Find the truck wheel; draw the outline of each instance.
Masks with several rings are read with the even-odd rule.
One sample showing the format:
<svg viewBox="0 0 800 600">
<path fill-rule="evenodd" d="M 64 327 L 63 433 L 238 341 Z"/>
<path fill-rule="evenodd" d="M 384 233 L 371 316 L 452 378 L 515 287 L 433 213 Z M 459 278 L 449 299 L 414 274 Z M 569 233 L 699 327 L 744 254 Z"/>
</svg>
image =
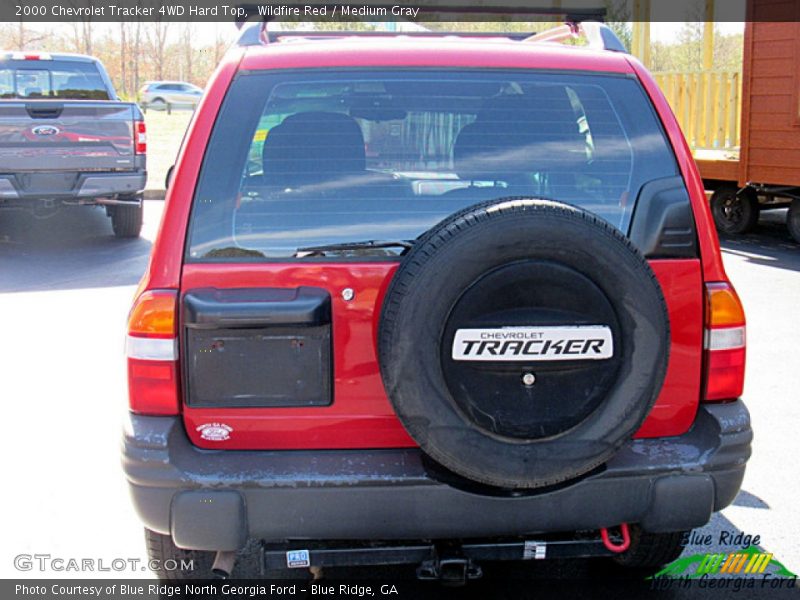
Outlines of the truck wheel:
<svg viewBox="0 0 800 600">
<path fill-rule="evenodd" d="M 151 567 L 158 578 L 166 580 L 207 579 L 214 578 L 211 569 L 214 558 L 214 553 L 209 551 L 188 550 L 177 547 L 169 535 L 161 534 L 145 528 L 145 535 L 147 552 Z"/>
<path fill-rule="evenodd" d="M 402 424 L 429 457 L 455 474 L 478 483 L 503 488 L 541 488 L 574 479 L 602 465 L 634 434 L 654 403 L 663 383 L 670 346 L 669 323 L 662 291 L 648 263 L 624 235 L 607 222 L 577 207 L 542 199 L 508 198 L 475 205 L 449 217 L 418 239 L 401 264 L 385 295 L 378 335 L 379 362 L 385 390 Z"/>
<path fill-rule="evenodd" d="M 800 200 L 794 198 L 787 215 L 787 227 L 791 235 L 796 242 L 800 244 Z"/>
<path fill-rule="evenodd" d="M 684 548 L 682 543 L 686 532 L 654 533 L 645 532 L 637 525 L 630 525 L 631 544 L 627 551 L 616 556 L 612 560 L 622 567 L 634 569 L 657 569 L 671 562 L 680 556 Z"/>
<path fill-rule="evenodd" d="M 718 230 L 727 234 L 741 234 L 752 230 L 758 222 L 759 214 L 758 198 L 754 191 L 747 189 L 737 194 L 737 188 L 729 186 L 723 186 L 715 191 L 710 200 L 713 217 Z"/>
<path fill-rule="evenodd" d="M 111 215 L 112 226 L 114 234 L 117 238 L 134 238 L 139 236 L 141 232 L 143 223 L 143 204 L 137 205 L 120 205 L 114 206 Z"/>
</svg>

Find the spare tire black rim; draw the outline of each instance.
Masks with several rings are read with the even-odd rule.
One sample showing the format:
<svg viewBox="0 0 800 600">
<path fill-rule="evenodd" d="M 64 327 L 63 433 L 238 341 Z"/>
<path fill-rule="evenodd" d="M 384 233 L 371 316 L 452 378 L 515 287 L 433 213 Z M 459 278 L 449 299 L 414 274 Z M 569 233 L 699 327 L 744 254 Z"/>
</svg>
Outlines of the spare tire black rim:
<svg viewBox="0 0 800 600">
<path fill-rule="evenodd" d="M 455 303 L 446 325 L 440 351 L 443 375 L 451 397 L 466 418 L 489 433 L 517 439 L 537 439 L 563 433 L 582 421 L 601 404 L 616 379 L 622 350 L 617 319 L 611 303 L 600 288 L 587 277 L 574 269 L 552 261 L 528 259 L 499 267 L 482 276 L 465 290 Z"/>
</svg>

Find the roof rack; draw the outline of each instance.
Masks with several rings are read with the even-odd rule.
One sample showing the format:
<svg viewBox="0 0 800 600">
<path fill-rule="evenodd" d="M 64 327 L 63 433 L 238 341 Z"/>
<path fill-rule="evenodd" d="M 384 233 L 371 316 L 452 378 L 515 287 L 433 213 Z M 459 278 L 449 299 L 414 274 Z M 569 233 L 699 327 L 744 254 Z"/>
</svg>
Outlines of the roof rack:
<svg viewBox="0 0 800 600">
<path fill-rule="evenodd" d="M 556 42 L 583 36 L 587 41 L 588 48 L 627 53 L 627 49 L 612 30 L 603 23 L 588 21 L 580 23 L 569 22 L 538 33 L 500 32 L 470 32 L 420 31 L 397 32 L 371 31 L 328 31 L 304 30 L 268 31 L 266 21 L 244 29 L 237 42 L 239 46 L 265 45 L 275 43 L 284 38 L 301 38 L 309 40 L 349 37 L 413 37 L 424 38 L 454 36 L 465 38 L 507 38 L 514 41 L 539 43 L 544 42 Z"/>
<path fill-rule="evenodd" d="M 567 21 L 564 25 L 558 26 L 530 36 L 524 41 L 533 42 L 554 42 L 572 39 L 582 36 L 586 39 L 590 48 L 626 53 L 627 51 L 620 39 L 606 24 L 595 21 L 571 22 Z"/>
<path fill-rule="evenodd" d="M 603 0 L 598 0 L 598 7 L 574 8 L 539 7 L 535 6 L 514 6 L 434 5 L 429 6 L 409 5 L 432 14 L 445 14 L 469 16 L 474 17 L 478 15 L 493 16 L 541 16 L 560 17 L 566 22 L 599 21 L 605 20 L 606 10 Z M 263 6 L 259 4 L 246 2 L 235 4 L 235 14 L 239 15 L 236 19 L 237 27 L 241 28 L 244 23 L 256 17 L 266 22 L 280 17 L 269 14 L 263 14 Z M 391 4 L 383 3 L 359 2 L 357 7 L 371 9 L 388 8 Z M 327 4 L 330 6 L 346 4 L 335 0 Z"/>
<path fill-rule="evenodd" d="M 236 6 L 243 16 L 236 21 L 237 28 L 242 29 L 245 23 L 257 16 L 262 22 L 258 25 L 245 29 L 238 40 L 239 46 L 263 45 L 277 42 L 281 38 L 327 39 L 346 37 L 434 37 L 455 36 L 469 38 L 491 38 L 504 37 L 515 41 L 534 42 L 558 42 L 583 36 L 591 48 L 625 53 L 627 50 L 613 31 L 601 21 L 605 15 L 605 8 L 589 9 L 572 9 L 568 12 L 562 9 L 527 7 L 511 7 L 439 6 L 434 9 L 436 13 L 501 15 L 562 16 L 565 24 L 537 33 L 465 32 L 431 31 L 336 31 L 296 30 L 268 31 L 268 24 L 276 19 L 270 16 L 259 16 L 258 4 L 241 4 Z"/>
</svg>

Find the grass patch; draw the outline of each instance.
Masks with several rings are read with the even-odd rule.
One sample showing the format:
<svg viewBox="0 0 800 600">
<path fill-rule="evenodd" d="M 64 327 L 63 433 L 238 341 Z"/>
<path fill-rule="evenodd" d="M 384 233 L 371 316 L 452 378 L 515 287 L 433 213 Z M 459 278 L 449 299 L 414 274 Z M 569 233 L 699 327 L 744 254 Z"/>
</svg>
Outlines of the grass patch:
<svg viewBox="0 0 800 600">
<path fill-rule="evenodd" d="M 148 172 L 147 189 L 164 189 L 164 185 L 166 173 L 170 166 L 174 164 L 186 129 L 193 113 L 189 110 L 173 110 L 172 114 L 151 109 L 144 115 L 147 128 L 147 168 Z"/>
</svg>

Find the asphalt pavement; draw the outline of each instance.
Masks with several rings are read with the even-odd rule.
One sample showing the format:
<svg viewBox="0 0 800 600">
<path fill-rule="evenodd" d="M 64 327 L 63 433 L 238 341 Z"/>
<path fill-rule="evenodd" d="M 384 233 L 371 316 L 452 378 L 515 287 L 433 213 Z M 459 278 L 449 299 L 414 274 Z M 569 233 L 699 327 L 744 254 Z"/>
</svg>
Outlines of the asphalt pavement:
<svg viewBox="0 0 800 600">
<path fill-rule="evenodd" d="M 162 201 L 146 201 L 144 233 L 138 240 L 116 240 L 103 210 L 81 207 L 72 208 L 50 219 L 36 220 L 20 213 L 0 212 L 0 396 L 3 402 L 0 448 L 4 460 L 3 533 L 0 542 L 0 577 L 149 577 L 143 566 L 116 572 L 19 571 L 14 564 L 20 554 L 48 554 L 52 557 L 94 559 L 95 569 L 116 559 L 145 560 L 142 526 L 130 506 L 119 462 L 120 429 L 126 401 L 123 344 L 125 319 L 137 283 L 145 268 L 163 206 Z M 745 305 L 748 321 L 748 356 L 745 398 L 752 415 L 756 439 L 741 494 L 699 534 L 711 534 L 712 546 L 689 546 L 687 553 L 731 549 L 718 543 L 721 533 L 759 535 L 759 546 L 772 554 L 793 572 L 800 572 L 800 520 L 795 509 L 800 495 L 800 460 L 796 457 L 800 435 L 800 364 L 797 346 L 800 339 L 800 245 L 791 241 L 781 221 L 786 211 L 765 215 L 754 234 L 723 240 L 725 266 Z M 591 560 L 535 567 L 531 573 L 586 576 L 597 570 Z M 494 597 L 507 597 L 502 585 L 494 585 Z M 498 577 L 508 578 L 508 572 L 500 569 Z"/>
</svg>

